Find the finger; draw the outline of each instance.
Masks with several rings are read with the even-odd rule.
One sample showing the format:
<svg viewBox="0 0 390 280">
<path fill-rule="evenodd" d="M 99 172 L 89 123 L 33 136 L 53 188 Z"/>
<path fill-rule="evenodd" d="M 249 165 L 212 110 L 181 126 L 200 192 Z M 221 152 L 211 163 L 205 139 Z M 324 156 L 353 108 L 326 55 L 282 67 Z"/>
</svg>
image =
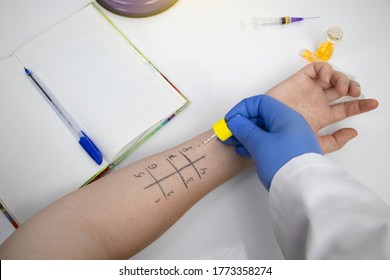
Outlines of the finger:
<svg viewBox="0 0 390 280">
<path fill-rule="evenodd" d="M 361 96 L 361 90 L 360 85 L 357 81 L 351 80 L 349 80 L 349 83 L 347 92 L 346 96 L 349 96 L 355 98 Z M 337 88 L 333 86 L 326 90 L 324 90 L 324 91 L 328 101 L 330 103 L 337 100 L 342 97 L 344 93 L 342 94 L 339 93 L 340 89 Z"/>
<path fill-rule="evenodd" d="M 236 137 L 233 136 L 228 139 L 222 142 L 225 144 L 229 146 L 234 146 L 237 153 L 238 154 L 244 157 L 249 158 L 250 158 L 250 155 L 247 149 L 243 146 L 241 144 L 236 138 Z"/>
<path fill-rule="evenodd" d="M 345 102 L 339 103 L 331 106 L 333 119 L 333 122 L 336 122 L 352 116 L 367 112 L 368 112 L 377 108 L 379 104 L 377 100 L 373 99 L 362 99 L 360 100 L 356 100 Z"/>
<path fill-rule="evenodd" d="M 225 144 L 231 146 L 235 146 L 240 145 L 240 142 L 233 136 L 229 138 L 226 140 L 222 142 Z"/>
<path fill-rule="evenodd" d="M 356 137 L 358 134 L 356 130 L 352 128 L 344 128 L 339 130 L 338 130 L 330 135 L 327 135 L 319 137 L 319 142 L 322 149 L 325 154 L 330 153 L 336 151 L 340 149 L 348 142 L 352 139 Z"/>
<path fill-rule="evenodd" d="M 326 89 L 330 87 L 331 85 L 330 79 L 331 79 L 333 73 L 333 69 L 332 68 L 328 63 L 321 62 L 317 62 L 310 64 L 304 68 L 307 75 L 313 79 L 315 79 L 319 78 L 322 83 L 323 88 Z"/>
<path fill-rule="evenodd" d="M 242 156 L 247 158 L 251 158 L 249 151 L 243 146 L 241 145 L 237 146 L 236 145 L 236 149 L 235 147 L 237 154 L 238 154 Z"/>
<path fill-rule="evenodd" d="M 337 71 L 333 71 L 330 81 L 333 86 L 335 87 L 336 91 L 339 95 L 338 97 L 345 96 L 348 94 L 349 87 L 350 85 L 350 81 L 351 81 L 346 75 L 341 72 Z"/>
<path fill-rule="evenodd" d="M 356 81 L 352 79 L 349 86 L 348 95 L 352 97 L 357 97 L 361 96 L 361 88 L 360 84 Z"/>
<path fill-rule="evenodd" d="M 377 108 L 379 104 L 377 100 L 373 99 L 362 99 L 360 100 L 350 101 L 345 103 L 347 113 L 347 117 L 367 112 L 371 111 Z"/>
<path fill-rule="evenodd" d="M 228 123 L 228 126 L 232 133 L 241 144 L 246 147 L 250 149 L 250 147 L 255 147 L 258 143 L 259 139 L 267 133 L 262 130 L 255 124 L 241 115 L 237 115 L 230 119 Z"/>
</svg>

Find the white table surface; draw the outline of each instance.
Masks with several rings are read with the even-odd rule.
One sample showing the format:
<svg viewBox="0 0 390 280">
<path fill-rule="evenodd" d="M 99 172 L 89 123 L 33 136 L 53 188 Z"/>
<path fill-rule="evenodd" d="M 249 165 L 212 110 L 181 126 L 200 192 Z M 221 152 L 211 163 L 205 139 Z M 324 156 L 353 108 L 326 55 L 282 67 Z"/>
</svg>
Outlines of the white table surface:
<svg viewBox="0 0 390 280">
<path fill-rule="evenodd" d="M 161 14 L 147 18 L 124 18 L 113 15 L 114 20 L 124 32 L 144 53 L 192 102 L 189 107 L 123 162 L 121 166 L 184 141 L 208 129 L 214 121 L 220 119 L 234 105 L 243 98 L 265 91 L 303 67 L 306 63 L 299 55 L 303 48 L 314 50 L 321 41 L 327 28 L 333 25 L 340 25 L 344 31 L 344 38 L 337 47 L 331 62 L 338 67 L 355 76 L 360 83 L 365 96 L 377 98 L 381 105 L 376 111 L 341 122 L 330 129 L 348 126 L 357 128 L 360 135 L 340 151 L 327 156 L 346 169 L 390 204 L 390 86 L 390 34 L 389 30 L 390 0 L 332 0 L 326 1 L 292 0 L 180 0 L 172 8 Z M 279 259 L 283 257 L 274 238 L 268 215 L 268 194 L 261 186 L 253 169 L 250 169 L 222 185 L 204 198 L 191 209 L 171 228 L 161 237 L 132 259 Z M 88 4 L 88 0 L 0 0 L 0 60 L 14 52 L 25 43 Z M 248 27 L 242 28 L 240 23 L 256 17 L 287 16 L 321 16 L 320 19 L 290 25 L 255 29 Z"/>
</svg>

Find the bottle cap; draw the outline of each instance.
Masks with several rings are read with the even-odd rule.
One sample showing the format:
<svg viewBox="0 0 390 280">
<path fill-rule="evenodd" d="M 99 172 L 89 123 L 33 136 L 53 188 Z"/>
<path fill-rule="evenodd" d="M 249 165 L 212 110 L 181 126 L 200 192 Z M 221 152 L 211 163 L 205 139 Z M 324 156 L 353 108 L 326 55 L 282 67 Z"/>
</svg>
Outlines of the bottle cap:
<svg viewBox="0 0 390 280">
<path fill-rule="evenodd" d="M 336 42 L 340 41 L 343 37 L 343 31 L 341 27 L 339 26 L 333 26 L 329 28 L 328 28 L 327 32 L 327 36 L 331 41 Z"/>
<path fill-rule="evenodd" d="M 222 119 L 213 124 L 213 129 L 214 131 L 217 136 L 221 141 L 225 141 L 234 135 L 232 133 L 228 127 L 226 122 L 225 119 Z"/>
</svg>

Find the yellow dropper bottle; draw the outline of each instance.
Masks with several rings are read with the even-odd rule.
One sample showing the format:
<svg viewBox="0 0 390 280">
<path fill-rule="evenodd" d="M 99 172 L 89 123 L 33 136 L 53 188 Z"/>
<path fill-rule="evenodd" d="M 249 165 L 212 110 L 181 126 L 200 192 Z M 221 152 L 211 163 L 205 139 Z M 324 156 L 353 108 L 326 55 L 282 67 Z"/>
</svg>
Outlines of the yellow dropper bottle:
<svg viewBox="0 0 390 280">
<path fill-rule="evenodd" d="M 213 128 L 214 131 L 216 136 L 222 141 L 225 141 L 233 135 L 229 128 L 228 127 L 226 122 L 225 119 L 222 119 L 214 123 Z"/>
<path fill-rule="evenodd" d="M 320 45 L 317 49 L 315 53 L 316 56 L 325 61 L 327 61 L 332 57 L 334 50 L 335 44 L 339 42 L 342 39 L 343 35 L 343 30 L 338 26 L 331 26 L 327 31 L 325 35 L 326 40 L 322 43 Z"/>
</svg>

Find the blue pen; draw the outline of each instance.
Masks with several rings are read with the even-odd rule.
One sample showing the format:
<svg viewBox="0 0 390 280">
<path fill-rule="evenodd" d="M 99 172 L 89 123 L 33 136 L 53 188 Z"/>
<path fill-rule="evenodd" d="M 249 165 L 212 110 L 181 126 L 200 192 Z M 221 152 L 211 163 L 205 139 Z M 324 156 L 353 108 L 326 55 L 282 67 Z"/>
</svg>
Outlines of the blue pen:
<svg viewBox="0 0 390 280">
<path fill-rule="evenodd" d="M 102 163 L 103 159 L 101 152 L 93 142 L 87 135 L 87 134 L 77 127 L 76 123 L 64 109 L 51 93 L 41 80 L 27 68 L 24 68 L 26 73 L 31 80 L 39 89 L 42 93 L 42 95 L 48 102 L 53 109 L 69 128 L 73 133 L 79 141 L 79 143 L 95 162 L 100 165 Z"/>
</svg>

